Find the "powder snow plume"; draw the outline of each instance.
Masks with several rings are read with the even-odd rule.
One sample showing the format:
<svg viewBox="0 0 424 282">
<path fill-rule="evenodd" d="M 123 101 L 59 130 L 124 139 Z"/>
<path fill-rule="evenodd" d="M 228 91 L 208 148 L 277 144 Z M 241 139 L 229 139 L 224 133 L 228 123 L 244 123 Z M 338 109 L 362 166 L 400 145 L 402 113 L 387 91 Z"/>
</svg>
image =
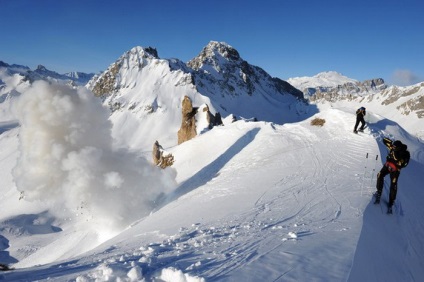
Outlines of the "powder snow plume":
<svg viewBox="0 0 424 282">
<path fill-rule="evenodd" d="M 67 86 L 39 81 L 22 94 L 14 105 L 14 112 L 21 125 L 19 137 L 20 143 L 20 155 L 13 171 L 13 177 L 19 191 L 24 192 L 24 199 L 31 201 L 37 200 L 47 202 L 52 211 L 61 216 L 82 216 L 87 220 L 98 222 L 107 225 L 111 228 L 122 228 L 152 211 L 154 200 L 163 193 L 167 193 L 175 187 L 175 172 L 171 169 L 162 170 L 143 158 L 127 150 L 113 149 L 111 133 L 112 124 L 108 119 L 109 113 L 91 92 L 85 88 L 73 89 Z"/>
</svg>

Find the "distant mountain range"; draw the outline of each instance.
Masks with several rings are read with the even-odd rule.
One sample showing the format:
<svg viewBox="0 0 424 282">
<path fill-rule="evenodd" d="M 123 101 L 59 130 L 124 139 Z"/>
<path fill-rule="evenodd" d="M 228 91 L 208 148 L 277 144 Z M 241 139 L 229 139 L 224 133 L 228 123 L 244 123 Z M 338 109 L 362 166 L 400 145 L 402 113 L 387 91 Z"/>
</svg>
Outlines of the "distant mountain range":
<svg viewBox="0 0 424 282">
<path fill-rule="evenodd" d="M 297 121 L 310 117 L 318 112 L 318 107 L 327 103 L 353 102 L 352 108 L 361 103 L 374 107 L 390 106 L 387 111 L 404 116 L 411 116 L 418 121 L 424 117 L 424 82 L 409 87 L 387 86 L 382 78 L 376 78 L 360 82 L 335 72 L 324 72 L 312 77 L 301 77 L 291 78 L 286 81 L 270 76 L 266 71 L 243 60 L 236 49 L 224 42 L 210 41 L 198 55 L 186 63 L 176 59 L 161 59 L 156 48 L 137 46 L 126 52 L 114 62 L 102 73 L 96 75 L 77 72 L 62 74 L 51 71 L 40 65 L 34 71 L 24 66 L 10 64 L 0 61 L 0 104 L 22 92 L 28 84 L 39 79 L 49 80 L 76 86 L 84 85 L 100 98 L 104 105 L 111 109 L 111 119 L 114 124 L 114 134 L 118 141 L 121 136 L 130 136 L 126 131 L 133 131 L 131 145 L 140 142 L 149 147 L 159 138 L 154 132 L 164 132 L 168 127 L 169 136 L 161 136 L 160 143 L 166 145 L 176 144 L 176 133 L 180 125 L 181 117 L 180 108 L 184 96 L 188 96 L 196 107 L 206 104 L 213 114 L 219 112 L 223 118 L 230 115 L 238 119 L 250 119 L 261 120 L 280 124 Z M 5 77 L 15 77 L 6 83 Z M 130 140 L 119 140 L 126 143 Z"/>
<path fill-rule="evenodd" d="M 62 74 L 49 70 L 42 65 L 38 65 L 35 70 L 31 70 L 29 67 L 15 64 L 10 65 L 0 60 L 0 68 L 5 68 L 7 74 L 12 75 L 19 75 L 23 77 L 23 80 L 35 81 L 36 80 L 53 80 L 63 82 L 71 82 L 75 84 L 81 85 L 85 85 L 94 75 L 94 73 L 89 74 L 81 72 L 73 72 Z"/>
<path fill-rule="evenodd" d="M 346 100 L 351 101 L 355 100 L 362 103 L 370 103 L 374 100 L 378 100 L 381 106 L 394 105 L 396 109 L 400 111 L 402 115 L 407 115 L 415 113 L 418 118 L 424 118 L 424 82 L 419 83 L 411 86 L 402 87 L 398 86 L 387 86 L 382 78 L 378 78 L 367 80 L 360 82 L 346 77 L 336 72 L 324 72 L 312 77 L 298 77 L 289 79 L 288 82 L 303 92 L 305 97 L 310 101 L 315 103 L 334 102 Z"/>
</svg>

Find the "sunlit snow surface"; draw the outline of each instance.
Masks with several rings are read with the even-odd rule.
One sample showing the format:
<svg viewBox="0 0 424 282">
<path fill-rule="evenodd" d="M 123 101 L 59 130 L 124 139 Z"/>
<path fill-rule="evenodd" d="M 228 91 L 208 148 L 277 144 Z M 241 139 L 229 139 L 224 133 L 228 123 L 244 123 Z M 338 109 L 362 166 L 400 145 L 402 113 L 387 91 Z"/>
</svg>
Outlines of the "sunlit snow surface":
<svg viewBox="0 0 424 282">
<path fill-rule="evenodd" d="M 394 121 L 386 119 L 376 109 L 368 109 L 368 127 L 363 134 L 352 134 L 355 118 L 352 104 L 325 107 L 314 116 L 302 121 L 280 125 L 264 122 L 252 122 L 224 120 L 225 126 L 216 127 L 181 145 L 165 148 L 174 155 L 176 161 L 172 168 L 164 171 L 150 165 L 150 153 L 144 148 L 120 151 L 108 143 L 108 133 L 99 125 L 78 136 L 86 122 L 105 114 L 96 106 L 85 105 L 84 93 L 73 93 L 74 97 L 48 105 L 55 109 L 56 116 L 41 119 L 41 124 L 26 124 L 24 117 L 19 128 L 15 121 L 1 123 L 0 146 L 0 176 L 2 180 L 0 200 L 0 262 L 11 265 L 16 270 L 0 273 L 0 279 L 7 281 L 29 280 L 72 281 L 197 281 L 416 281 L 424 279 L 423 204 L 424 146 L 416 136 L 412 136 Z M 394 215 L 387 215 L 385 205 L 372 205 L 376 176 L 387 153 L 381 141 L 382 136 L 400 139 L 409 146 L 412 156 L 411 164 L 401 172 Z M 95 107 L 75 120 L 62 122 L 59 130 L 47 126 L 42 122 L 60 122 L 61 112 L 54 106 L 61 105 L 71 111 L 74 98 L 81 107 Z M 30 169 L 52 170 L 55 184 L 43 190 L 30 184 L 33 176 L 24 175 Z M 40 135 L 40 143 L 23 145 L 28 131 Z M 19 200 L 21 191 L 34 190 L 37 196 L 32 203 L 25 198 Z M 311 126 L 310 121 L 316 117 L 326 119 L 323 127 Z M 55 139 L 62 149 L 58 151 L 43 143 Z M 34 168 L 25 167 L 35 160 L 24 161 L 26 156 L 41 162 Z M 23 185 L 11 175 L 17 169 L 22 171 L 14 176 L 27 178 Z M 35 113 L 36 109 L 26 108 L 21 114 Z M 43 116 L 49 113 L 43 108 L 37 114 Z M 150 178 L 165 179 L 161 185 Z M 85 155 L 87 148 L 98 153 Z M 64 138 L 72 135 L 74 129 L 77 139 Z M 78 181 L 84 180 L 94 184 L 83 185 Z M 166 195 L 157 198 L 158 189 Z M 70 157 L 76 165 L 68 167 Z M 101 201 L 102 191 L 109 196 Z M 382 198 L 387 199 L 387 185 Z M 52 202 L 61 204 L 62 212 Z M 85 140 L 90 136 L 101 141 Z M 84 199 L 83 207 L 76 199 Z M 106 223 L 116 228 L 104 228 Z M 91 207 L 87 217 L 86 206 Z M 51 137 L 43 140 L 43 134 Z"/>
</svg>

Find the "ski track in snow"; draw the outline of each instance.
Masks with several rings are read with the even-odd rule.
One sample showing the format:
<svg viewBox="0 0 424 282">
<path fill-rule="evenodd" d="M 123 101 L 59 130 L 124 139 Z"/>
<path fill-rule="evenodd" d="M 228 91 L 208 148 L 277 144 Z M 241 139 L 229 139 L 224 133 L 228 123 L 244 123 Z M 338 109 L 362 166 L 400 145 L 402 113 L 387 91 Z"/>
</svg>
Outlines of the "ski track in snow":
<svg viewBox="0 0 424 282">
<path fill-rule="evenodd" d="M 329 112 L 325 117 L 328 123 L 322 128 L 310 126 L 308 122 L 278 126 L 258 125 L 246 123 L 242 132 L 252 132 L 252 128 L 260 127 L 255 136 L 237 144 L 237 152 L 242 152 L 243 158 L 235 153 L 218 157 L 214 164 L 201 172 L 202 179 L 198 179 L 199 187 L 186 186 L 184 193 L 177 199 L 134 224 L 123 234 L 90 252 L 96 254 L 65 262 L 19 270 L 6 276 L 11 279 L 22 277 L 29 271 L 34 279 L 48 279 L 53 281 L 73 278 L 84 269 L 80 279 L 112 278 L 125 277 L 130 269 L 140 268 L 145 277 L 158 277 L 161 269 L 174 267 L 211 281 L 246 281 L 250 281 L 253 272 L 257 281 L 295 281 L 300 277 L 313 277 L 317 280 L 326 281 L 355 280 L 358 274 L 355 270 L 351 273 L 355 251 L 359 238 L 365 207 L 373 212 L 373 216 L 382 216 L 369 202 L 375 189 L 376 174 L 381 165 L 380 157 L 375 161 L 375 156 L 380 154 L 371 128 L 358 135 L 351 133 L 352 122 L 347 114 Z M 213 211 L 217 215 L 208 220 L 199 215 L 185 215 L 187 224 L 172 235 L 159 231 L 159 227 L 149 227 L 149 220 L 153 222 L 162 213 L 168 214 L 170 226 L 183 210 L 181 200 L 204 205 L 205 215 Z M 393 217 L 381 219 L 389 223 L 383 226 L 384 232 L 390 232 L 393 221 L 402 226 L 402 205 L 398 202 Z M 406 243 L 403 247 L 410 256 L 417 255 L 420 249 L 415 249 L 416 244 Z M 227 215 L 225 205 L 233 206 L 239 197 L 245 200 Z M 413 230 L 401 228 L 400 237 L 414 237 Z M 224 198 L 219 210 L 213 209 L 214 203 Z M 369 224 L 364 226 L 372 234 Z M 267 269 L 256 273 L 255 269 Z M 320 249 L 312 248 L 319 243 Z M 127 240 L 132 236 L 138 240 Z M 268 148 L 282 148 L 277 151 Z M 361 247 L 357 255 L 364 251 Z M 375 266 L 370 260 L 365 262 Z"/>
</svg>

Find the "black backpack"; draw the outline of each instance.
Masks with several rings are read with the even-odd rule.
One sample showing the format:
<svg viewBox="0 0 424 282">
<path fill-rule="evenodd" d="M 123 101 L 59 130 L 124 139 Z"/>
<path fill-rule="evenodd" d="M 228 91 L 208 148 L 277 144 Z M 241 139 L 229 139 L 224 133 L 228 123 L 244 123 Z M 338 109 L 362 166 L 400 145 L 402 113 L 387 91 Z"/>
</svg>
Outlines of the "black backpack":
<svg viewBox="0 0 424 282">
<path fill-rule="evenodd" d="M 406 167 L 409 163 L 410 159 L 410 154 L 408 150 L 407 149 L 407 145 L 403 144 L 402 149 L 400 153 L 402 161 L 401 168 L 402 168 Z"/>
</svg>

